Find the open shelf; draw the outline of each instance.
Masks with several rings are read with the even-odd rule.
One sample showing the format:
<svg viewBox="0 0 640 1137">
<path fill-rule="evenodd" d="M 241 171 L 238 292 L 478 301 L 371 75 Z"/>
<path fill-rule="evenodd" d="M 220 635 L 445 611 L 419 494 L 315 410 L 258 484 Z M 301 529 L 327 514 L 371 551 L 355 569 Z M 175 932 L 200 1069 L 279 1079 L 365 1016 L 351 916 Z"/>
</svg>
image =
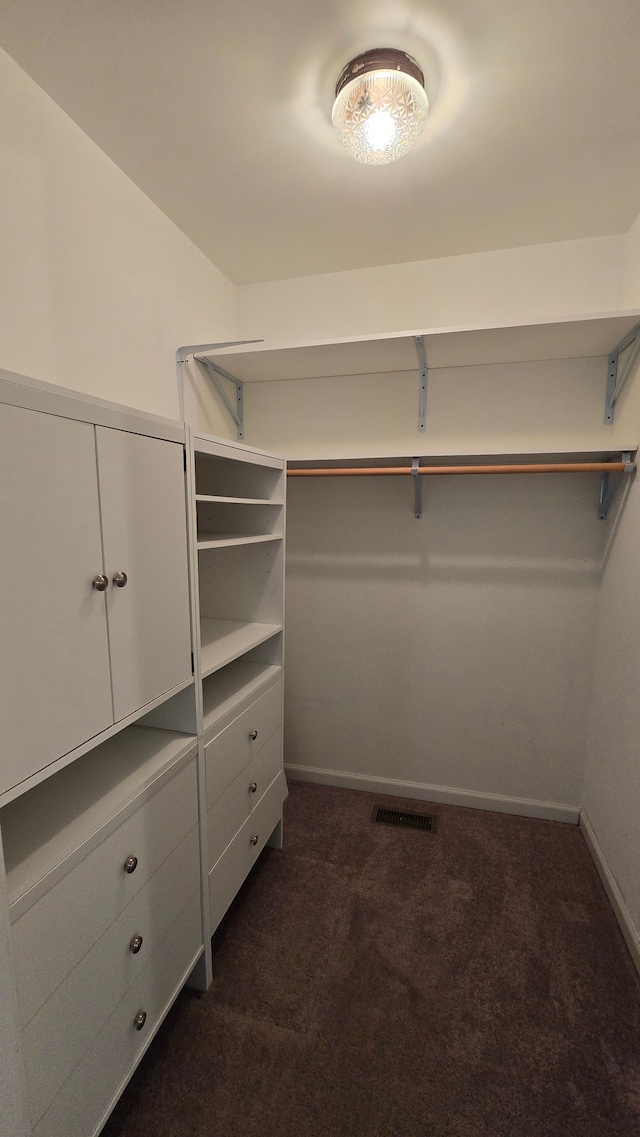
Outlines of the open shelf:
<svg viewBox="0 0 640 1137">
<path fill-rule="evenodd" d="M 197 545 L 198 549 L 209 549 L 227 547 L 237 545 L 261 543 L 271 541 L 278 541 L 283 539 L 283 534 L 245 535 L 208 533 L 203 533 L 198 535 Z"/>
<path fill-rule="evenodd" d="M 201 669 L 203 678 L 211 674 L 261 644 L 282 630 L 282 625 L 253 622 L 236 621 L 201 618 Z"/>
<path fill-rule="evenodd" d="M 203 452 L 198 450 L 198 441 L 196 438 L 195 469 L 197 500 L 211 499 L 224 502 L 231 499 L 234 504 L 254 505 L 259 504 L 282 504 L 282 464 L 273 458 L 264 458 L 264 465 L 256 455 L 252 455 L 250 461 L 228 455 Z"/>
<path fill-rule="evenodd" d="M 203 681 L 204 730 L 207 734 L 232 711 L 236 709 L 245 701 L 257 695 L 278 679 L 283 673 L 282 667 L 277 664 L 251 662 L 242 657 L 232 662 Z"/>
<path fill-rule="evenodd" d="M 192 735 L 147 727 L 133 726 L 125 729 L 1 809 L 0 816 L 6 865 L 9 902 L 13 902 L 94 834 L 131 801 L 194 749 L 196 740 Z"/>
<path fill-rule="evenodd" d="M 236 505 L 263 505 L 270 506 L 283 504 L 283 498 L 264 498 L 232 497 L 215 495 L 197 494 L 195 496 L 196 502 L 225 504 Z"/>
</svg>

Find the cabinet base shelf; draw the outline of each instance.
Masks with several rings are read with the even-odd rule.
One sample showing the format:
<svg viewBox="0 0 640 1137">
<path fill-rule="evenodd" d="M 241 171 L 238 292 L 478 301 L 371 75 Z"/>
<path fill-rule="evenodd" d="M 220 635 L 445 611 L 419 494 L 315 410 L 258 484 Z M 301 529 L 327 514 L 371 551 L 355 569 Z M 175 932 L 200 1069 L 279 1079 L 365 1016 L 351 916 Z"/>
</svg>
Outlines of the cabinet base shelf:
<svg viewBox="0 0 640 1137">
<path fill-rule="evenodd" d="M 230 712 L 239 710 L 248 700 L 257 696 L 276 682 L 283 672 L 282 666 L 278 664 L 259 663 L 238 659 L 216 673 L 203 683 L 203 727 L 205 739 Z"/>
<path fill-rule="evenodd" d="M 282 631 L 282 625 L 239 621 L 230 621 L 201 618 L 201 673 L 204 678 L 233 661 Z"/>
</svg>

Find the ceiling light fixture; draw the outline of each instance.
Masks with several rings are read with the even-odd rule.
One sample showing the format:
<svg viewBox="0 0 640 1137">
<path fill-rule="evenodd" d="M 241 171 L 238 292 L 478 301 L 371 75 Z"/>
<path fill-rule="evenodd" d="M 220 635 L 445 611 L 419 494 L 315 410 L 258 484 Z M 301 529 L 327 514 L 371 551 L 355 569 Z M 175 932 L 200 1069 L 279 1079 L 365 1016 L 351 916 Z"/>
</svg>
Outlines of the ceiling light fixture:
<svg viewBox="0 0 640 1137">
<path fill-rule="evenodd" d="M 389 48 L 369 50 L 352 59 L 343 69 L 337 81 L 332 119 L 337 137 L 348 152 L 360 163 L 379 165 L 389 163 L 403 156 L 415 143 L 423 130 L 429 107 L 424 85 L 424 75 L 417 61 L 403 51 Z"/>
</svg>

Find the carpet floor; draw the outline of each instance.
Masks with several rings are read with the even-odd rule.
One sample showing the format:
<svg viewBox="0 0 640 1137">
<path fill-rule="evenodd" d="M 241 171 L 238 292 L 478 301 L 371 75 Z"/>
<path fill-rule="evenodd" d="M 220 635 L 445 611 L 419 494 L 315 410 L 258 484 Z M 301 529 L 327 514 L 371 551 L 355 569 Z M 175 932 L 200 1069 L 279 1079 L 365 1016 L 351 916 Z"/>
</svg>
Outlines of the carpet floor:
<svg viewBox="0 0 640 1137">
<path fill-rule="evenodd" d="M 214 985 L 204 996 L 183 991 L 104 1130 L 103 1137 L 603 1137 L 637 1137 L 640 1132 L 640 983 L 579 829 L 566 825 L 294 782 L 285 809 L 285 850 L 266 850 L 214 939 Z M 437 813 L 436 834 L 392 829 L 369 821 L 373 803 Z"/>
</svg>

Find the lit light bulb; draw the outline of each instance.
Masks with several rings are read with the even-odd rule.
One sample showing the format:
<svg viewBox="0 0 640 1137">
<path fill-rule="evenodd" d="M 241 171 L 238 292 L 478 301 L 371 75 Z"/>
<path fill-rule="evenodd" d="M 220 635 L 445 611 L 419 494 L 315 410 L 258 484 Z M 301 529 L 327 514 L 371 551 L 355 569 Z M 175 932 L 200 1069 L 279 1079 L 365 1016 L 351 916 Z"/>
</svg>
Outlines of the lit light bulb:
<svg viewBox="0 0 640 1137">
<path fill-rule="evenodd" d="M 363 133 L 369 147 L 373 150 L 379 152 L 389 148 L 393 141 L 397 132 L 396 124 L 389 111 L 385 110 L 376 111 L 367 118 L 363 126 Z"/>
</svg>

